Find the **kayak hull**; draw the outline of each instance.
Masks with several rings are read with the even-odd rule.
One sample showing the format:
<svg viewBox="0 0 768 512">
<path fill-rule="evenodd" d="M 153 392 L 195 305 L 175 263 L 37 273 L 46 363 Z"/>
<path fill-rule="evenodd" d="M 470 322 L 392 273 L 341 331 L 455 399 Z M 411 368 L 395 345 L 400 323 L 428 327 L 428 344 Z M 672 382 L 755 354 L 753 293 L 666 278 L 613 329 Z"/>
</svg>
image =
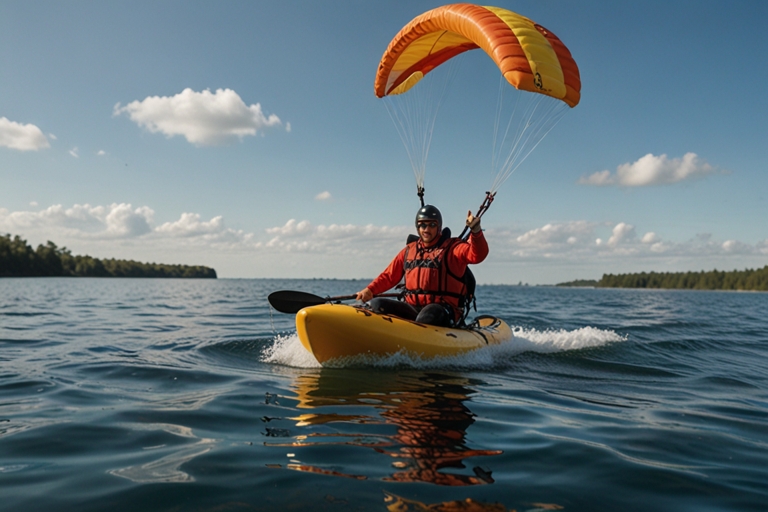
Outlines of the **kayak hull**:
<svg viewBox="0 0 768 512">
<path fill-rule="evenodd" d="M 303 345 L 322 364 L 338 359 L 365 356 L 385 356 L 402 352 L 422 358 L 428 358 L 457 355 L 489 345 L 505 342 L 513 337 L 511 329 L 503 320 L 489 316 L 478 317 L 470 327 L 462 329 L 439 327 L 415 322 L 389 315 L 378 314 L 364 308 L 340 304 L 323 304 L 302 309 L 296 315 L 297 334 Z"/>
</svg>

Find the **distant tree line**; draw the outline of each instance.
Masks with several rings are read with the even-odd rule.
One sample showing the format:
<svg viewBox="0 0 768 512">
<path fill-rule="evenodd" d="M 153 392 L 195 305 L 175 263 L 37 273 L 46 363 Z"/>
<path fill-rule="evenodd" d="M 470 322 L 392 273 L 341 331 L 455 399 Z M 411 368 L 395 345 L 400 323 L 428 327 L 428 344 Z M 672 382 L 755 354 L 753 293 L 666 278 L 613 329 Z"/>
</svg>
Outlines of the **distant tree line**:
<svg viewBox="0 0 768 512">
<path fill-rule="evenodd" d="M 564 287 L 598 287 L 598 280 L 579 279 L 581 280 L 576 280 L 567 282 L 559 283 L 555 286 Z"/>
<path fill-rule="evenodd" d="M 659 273 L 655 272 L 627 274 L 604 274 L 597 285 L 601 287 L 648 288 L 681 289 L 712 290 L 751 290 L 768 291 L 768 265 L 760 269 L 754 270 L 750 269 L 729 271 L 721 271 L 681 272 L 675 273 L 669 272 Z"/>
<path fill-rule="evenodd" d="M 755 291 L 768 291 L 768 265 L 760 269 L 746 269 L 742 271 L 720 271 L 716 270 L 696 272 L 646 272 L 626 274 L 604 274 L 599 281 L 582 280 L 563 283 L 557 286 L 587 286 L 621 288 L 685 289 L 698 290 L 732 290 Z"/>
<path fill-rule="evenodd" d="M 174 265 L 136 262 L 132 260 L 100 259 L 89 256 L 72 255 L 70 250 L 58 247 L 52 242 L 38 245 L 37 249 L 33 249 L 24 239 L 8 234 L 0 236 L 0 277 L 38 277 L 42 276 L 87 277 L 148 277 L 171 278 L 217 278 L 215 269 L 203 266 Z"/>
</svg>

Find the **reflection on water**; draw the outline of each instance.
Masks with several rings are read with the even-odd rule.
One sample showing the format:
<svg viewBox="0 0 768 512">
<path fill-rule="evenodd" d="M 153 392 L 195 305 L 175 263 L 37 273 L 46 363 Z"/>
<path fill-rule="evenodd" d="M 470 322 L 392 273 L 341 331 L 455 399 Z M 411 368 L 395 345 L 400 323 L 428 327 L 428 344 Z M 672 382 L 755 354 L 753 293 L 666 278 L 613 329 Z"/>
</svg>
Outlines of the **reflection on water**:
<svg viewBox="0 0 768 512">
<path fill-rule="evenodd" d="M 389 512 L 508 512 L 516 512 L 509 509 L 502 503 L 491 503 L 479 501 L 468 498 L 461 500 L 448 501 L 430 504 L 415 500 L 411 500 L 391 493 L 385 492 L 385 500 L 386 507 Z M 529 503 L 530 508 L 525 509 L 524 512 L 547 512 L 563 510 L 563 506 L 552 503 Z"/>
<path fill-rule="evenodd" d="M 197 438 L 190 428 L 178 425 L 164 424 L 140 424 L 131 426 L 133 430 L 159 430 L 178 437 L 195 440 L 190 444 L 185 444 L 181 447 L 170 448 L 170 452 L 164 456 L 146 463 L 109 471 L 113 475 L 125 478 L 137 483 L 154 483 L 169 482 L 178 483 L 195 481 L 193 477 L 180 469 L 181 465 L 211 450 L 215 444 L 215 439 Z M 169 450 L 165 445 L 145 448 L 146 450 L 163 452 Z"/>
<path fill-rule="evenodd" d="M 390 493 L 386 493 L 385 501 L 388 512 L 422 512 L 426 511 L 443 512 L 507 512 L 508 509 L 501 503 L 488 503 L 476 501 L 469 498 L 462 501 L 451 501 L 432 504 L 426 504 L 422 502 L 408 499 Z"/>
<path fill-rule="evenodd" d="M 449 374 L 421 373 L 356 372 L 322 369 L 309 374 L 298 376 L 292 386 L 297 396 L 299 409 L 309 409 L 313 411 L 291 418 L 304 433 L 294 436 L 290 442 L 265 443 L 265 445 L 297 448 L 338 445 L 368 448 L 391 458 L 391 469 L 383 481 L 422 482 L 450 486 L 482 485 L 494 482 L 489 468 L 474 466 L 467 472 L 464 459 L 500 455 L 502 451 L 468 447 L 467 432 L 476 417 L 466 405 L 473 392 L 469 379 Z M 361 479 L 366 479 L 369 475 L 350 474 L 330 468 L 331 460 L 327 464 L 306 464 L 293 453 L 288 469 Z M 316 431 L 318 426 L 327 427 L 322 431 Z"/>
</svg>

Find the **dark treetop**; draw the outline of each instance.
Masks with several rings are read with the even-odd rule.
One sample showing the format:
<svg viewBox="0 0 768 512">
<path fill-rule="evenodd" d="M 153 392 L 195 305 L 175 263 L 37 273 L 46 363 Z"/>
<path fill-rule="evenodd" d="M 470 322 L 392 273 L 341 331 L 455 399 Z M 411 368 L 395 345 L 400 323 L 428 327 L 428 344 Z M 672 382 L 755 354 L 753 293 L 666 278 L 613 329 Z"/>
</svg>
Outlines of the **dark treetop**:
<svg viewBox="0 0 768 512">
<path fill-rule="evenodd" d="M 67 248 L 59 248 L 52 242 L 48 241 L 46 245 L 41 244 L 34 250 L 22 237 L 7 235 L 0 235 L 0 277 L 29 277 L 52 276 L 91 277 L 132 277 L 195 278 L 217 278 L 215 270 L 209 267 L 136 262 L 131 260 L 100 259 L 89 256 L 72 255 Z"/>
<path fill-rule="evenodd" d="M 768 291 L 768 265 L 760 269 L 754 270 L 750 269 L 729 271 L 720 271 L 716 270 L 695 272 L 646 272 L 626 274 L 604 274 L 600 280 L 578 280 L 560 284 L 557 286 L 586 286 L 620 288 L 688 289 L 703 290 L 732 290 L 755 291 Z"/>
</svg>

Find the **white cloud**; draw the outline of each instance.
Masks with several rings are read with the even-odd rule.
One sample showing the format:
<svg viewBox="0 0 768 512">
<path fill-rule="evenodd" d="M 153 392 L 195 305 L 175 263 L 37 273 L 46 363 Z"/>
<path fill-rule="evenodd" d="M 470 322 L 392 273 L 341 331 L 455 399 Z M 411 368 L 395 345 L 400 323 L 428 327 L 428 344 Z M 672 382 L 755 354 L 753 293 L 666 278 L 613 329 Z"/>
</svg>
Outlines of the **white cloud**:
<svg viewBox="0 0 768 512">
<path fill-rule="evenodd" d="M 298 222 L 294 219 L 290 219 L 284 226 L 278 227 L 268 228 L 266 232 L 273 235 L 294 236 L 309 233 L 312 229 L 311 224 L 305 220 Z"/>
<path fill-rule="evenodd" d="M 547 250 L 576 245 L 581 241 L 583 243 L 592 238 L 595 227 L 595 224 L 584 221 L 574 221 L 565 223 L 550 223 L 540 228 L 536 228 L 516 237 L 515 242 L 520 248 Z"/>
<path fill-rule="evenodd" d="M 615 247 L 624 242 L 634 239 L 636 234 L 634 226 L 621 222 L 616 225 L 612 230 L 612 234 L 607 243 L 610 246 Z"/>
<path fill-rule="evenodd" d="M 652 232 L 648 232 L 642 237 L 641 242 L 645 244 L 652 244 L 660 242 L 660 238 L 656 233 Z"/>
<path fill-rule="evenodd" d="M 198 213 L 184 212 L 176 220 L 156 222 L 156 213 L 148 206 L 135 207 L 127 203 L 115 203 L 105 206 L 77 205 L 67 208 L 57 204 L 40 210 L 31 205 L 29 211 L 9 211 L 0 207 L 0 233 L 11 233 L 40 242 L 47 240 L 72 248 L 75 254 L 138 259 L 145 261 L 182 262 L 212 265 L 232 277 L 374 277 L 403 246 L 412 227 L 345 224 L 314 224 L 307 220 L 290 219 L 285 224 L 254 233 L 228 228 L 222 216 L 205 219 Z M 477 268 L 484 282 L 516 282 L 521 279 L 532 282 L 558 282 L 586 276 L 598 277 L 605 272 L 662 271 L 763 266 L 768 250 L 768 239 L 753 245 L 733 239 L 718 240 L 710 234 L 699 234 L 685 241 L 664 240 L 652 231 L 638 237 L 636 227 L 626 222 L 602 223 L 582 221 L 554 222 L 528 230 L 488 229 L 486 233 L 491 249 L 487 262 Z"/>
<path fill-rule="evenodd" d="M 166 244 L 171 240 L 176 240 L 181 245 L 246 247 L 259 245 L 252 243 L 253 235 L 227 228 L 221 215 L 205 222 L 197 213 L 183 213 L 178 220 L 155 225 L 155 211 L 146 206 L 135 207 L 126 203 L 114 203 L 108 206 L 75 205 L 69 209 L 59 205 L 54 205 L 42 210 L 10 212 L 0 208 L 0 232 L 28 235 L 37 235 L 54 241 L 69 244 L 73 241 L 88 242 L 140 241 L 144 244 Z"/>
<path fill-rule="evenodd" d="M 69 150 L 69 154 L 75 158 L 79 158 L 79 152 L 77 147 L 72 148 L 74 149 Z"/>
<path fill-rule="evenodd" d="M 599 186 L 621 186 L 630 187 L 672 184 L 686 180 L 698 178 L 711 174 L 716 171 L 711 165 L 701 159 L 694 153 L 688 152 L 681 158 L 669 159 L 666 154 L 655 156 L 649 153 L 635 162 L 620 165 L 613 174 L 607 170 L 596 172 L 591 175 L 583 177 L 579 180 L 580 184 Z"/>
<path fill-rule="evenodd" d="M 223 217 L 219 216 L 215 217 L 209 221 L 202 221 L 200 214 L 190 213 L 183 213 L 178 221 L 172 222 L 167 222 L 158 227 L 156 231 L 160 233 L 178 237 L 186 237 L 220 232 L 223 227 Z"/>
<path fill-rule="evenodd" d="M 22 151 L 36 151 L 50 147 L 49 141 L 38 127 L 32 124 L 23 124 L 8 120 L 6 117 L 0 117 L 0 147 L 5 147 Z"/>
<path fill-rule="evenodd" d="M 753 245 L 734 240 L 718 241 L 709 234 L 699 234 L 686 241 L 664 240 L 654 232 L 648 232 L 638 238 L 635 226 L 624 222 L 612 224 L 581 221 L 552 223 L 520 233 L 501 230 L 487 230 L 486 235 L 491 245 L 490 258 L 507 262 L 514 261 L 524 261 L 540 263 L 544 260 L 555 262 L 570 262 L 583 263 L 595 261 L 614 261 L 623 265 L 631 263 L 649 262 L 658 265 L 666 264 L 658 258 L 665 258 L 669 261 L 698 260 L 744 256 L 755 257 L 768 253 L 768 240 Z"/>
<path fill-rule="evenodd" d="M 362 226 L 350 224 L 344 225 L 335 224 L 327 225 L 314 225 L 306 220 L 298 221 L 291 219 L 284 226 L 269 228 L 265 232 L 273 237 L 264 246 L 269 248 L 287 252 L 310 252 L 332 254 L 345 253 L 351 256 L 380 257 L 382 250 L 390 250 L 393 258 L 396 253 L 396 249 L 403 246 L 410 231 L 408 227 L 394 227 L 367 225 Z"/>
<path fill-rule="evenodd" d="M 153 230 L 153 237 L 169 237 L 177 239 L 185 239 L 194 243 L 207 244 L 218 246 L 224 245 L 235 248 L 259 247 L 259 243 L 252 243 L 254 236 L 241 230 L 235 230 L 226 227 L 222 216 L 217 216 L 208 221 L 202 220 L 201 214 L 193 213 L 183 213 L 177 221 L 164 223 Z"/>
<path fill-rule="evenodd" d="M 728 240 L 723 242 L 721 246 L 724 251 L 728 253 L 737 254 L 750 254 L 754 252 L 756 248 L 749 245 L 736 240 Z"/>
<path fill-rule="evenodd" d="M 522 232 L 498 229 L 490 229 L 485 232 L 491 247 L 489 260 L 498 264 L 519 264 L 554 265 L 553 271 L 565 264 L 572 266 L 626 265 L 647 266 L 663 271 L 670 264 L 685 261 L 722 261 L 731 261 L 738 256 L 758 257 L 761 253 L 768 254 L 768 241 L 753 245 L 732 241 L 718 242 L 709 234 L 698 235 L 686 241 L 666 241 L 652 231 L 638 237 L 635 225 L 623 222 L 609 224 L 583 221 L 571 221 L 549 224 Z M 290 261 L 294 254 L 334 255 L 329 261 L 336 269 L 361 268 L 363 260 L 372 269 L 368 275 L 380 271 L 404 244 L 406 236 L 413 230 L 408 226 L 391 227 L 368 225 L 313 225 L 310 221 L 290 219 L 285 225 L 267 229 L 266 233 L 271 238 L 259 247 L 259 251 L 278 251 L 286 254 L 285 260 Z M 704 268 L 707 264 L 701 263 L 691 268 Z M 742 264 L 734 261 L 733 268 Z"/>
<path fill-rule="evenodd" d="M 226 227 L 223 217 L 217 216 L 205 221 L 198 213 L 182 213 L 178 220 L 155 224 L 155 211 L 146 206 L 136 208 L 126 203 L 105 206 L 75 205 L 69 209 L 57 204 L 38 211 L 10 211 L 0 208 L 0 231 L 52 240 L 58 244 L 67 246 L 100 243 L 153 247 L 159 252 L 175 250 L 190 252 L 216 248 L 218 256 L 246 251 L 254 254 L 282 254 L 275 262 L 294 254 L 336 255 L 329 261 L 345 265 L 350 257 L 360 262 L 374 262 L 376 267 L 385 265 L 380 255 L 391 253 L 392 258 L 403 244 L 411 228 L 367 225 L 314 225 L 308 221 L 291 219 L 281 226 L 266 229 L 259 235 Z"/>
<path fill-rule="evenodd" d="M 119 103 L 114 107 L 114 115 L 127 114 L 132 121 L 154 133 L 161 132 L 169 138 L 178 135 L 184 136 L 190 143 L 201 146 L 219 145 L 235 139 L 254 135 L 268 128 L 281 125 L 281 120 L 274 114 L 266 116 L 258 103 L 247 106 L 236 92 L 230 89 L 219 89 L 213 94 L 209 89 L 198 93 L 189 88 L 176 95 L 169 97 L 150 96 L 141 101 L 136 100 L 124 106 Z"/>
<path fill-rule="evenodd" d="M 9 212 L 0 208 L 0 229 L 11 233 L 26 232 L 49 232 L 52 239 L 60 236 L 82 238 L 101 238 L 108 239 L 137 237 L 150 232 L 154 211 L 147 207 L 132 208 L 130 204 L 113 204 L 107 207 L 84 204 L 66 208 L 61 205 L 54 205 L 42 210 Z"/>
<path fill-rule="evenodd" d="M 154 213 L 155 212 L 146 206 L 133 209 L 130 204 L 121 204 L 117 205 L 113 204 L 104 218 L 106 229 L 106 234 L 110 236 L 122 238 L 131 238 L 141 236 L 151 232 L 152 228 L 150 226 Z"/>
<path fill-rule="evenodd" d="M 99 150 L 96 154 L 98 156 L 106 156 L 107 154 L 107 152 L 103 150 Z"/>
<path fill-rule="evenodd" d="M 323 191 L 315 196 L 315 199 L 321 201 L 325 201 L 331 199 L 331 193 L 328 191 Z"/>
</svg>

